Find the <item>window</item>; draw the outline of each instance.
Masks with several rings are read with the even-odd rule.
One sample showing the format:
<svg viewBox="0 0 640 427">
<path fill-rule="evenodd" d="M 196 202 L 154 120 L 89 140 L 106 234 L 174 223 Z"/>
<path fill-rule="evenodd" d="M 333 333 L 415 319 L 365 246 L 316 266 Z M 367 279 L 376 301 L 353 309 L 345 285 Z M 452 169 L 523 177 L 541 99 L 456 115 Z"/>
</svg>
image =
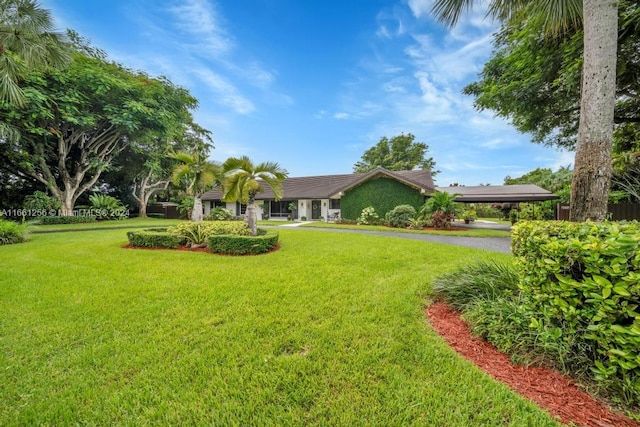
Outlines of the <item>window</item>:
<svg viewBox="0 0 640 427">
<path fill-rule="evenodd" d="M 330 209 L 340 209 L 340 199 L 330 199 Z"/>
<path fill-rule="evenodd" d="M 270 217 L 286 217 L 292 213 L 288 206 L 292 201 L 284 201 L 270 201 Z"/>
</svg>

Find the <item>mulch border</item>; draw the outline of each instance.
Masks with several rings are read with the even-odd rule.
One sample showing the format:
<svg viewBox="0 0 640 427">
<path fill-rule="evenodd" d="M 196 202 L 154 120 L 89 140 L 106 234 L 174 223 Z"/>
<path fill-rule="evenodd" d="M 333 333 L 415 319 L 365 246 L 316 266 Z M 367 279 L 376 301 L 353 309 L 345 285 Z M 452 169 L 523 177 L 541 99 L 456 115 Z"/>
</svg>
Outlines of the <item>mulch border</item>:
<svg viewBox="0 0 640 427">
<path fill-rule="evenodd" d="M 604 404 L 578 388 L 574 381 L 554 370 L 538 367 L 526 367 L 513 364 L 507 355 L 503 354 L 490 343 L 472 335 L 466 322 L 461 318 L 460 313 L 440 300 L 425 309 L 428 320 L 436 332 L 457 352 L 495 379 L 505 384 L 514 391 L 534 402 L 564 423 L 574 423 L 579 426 L 592 427 L 640 427 L 640 423 L 618 413 L 614 413 Z"/>
</svg>

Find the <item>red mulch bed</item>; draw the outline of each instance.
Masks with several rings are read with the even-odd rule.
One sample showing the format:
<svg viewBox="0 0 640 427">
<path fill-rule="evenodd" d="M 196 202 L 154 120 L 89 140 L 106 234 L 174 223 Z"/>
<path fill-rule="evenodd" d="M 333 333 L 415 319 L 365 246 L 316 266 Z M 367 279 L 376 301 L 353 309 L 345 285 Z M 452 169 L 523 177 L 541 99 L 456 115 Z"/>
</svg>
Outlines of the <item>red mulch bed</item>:
<svg viewBox="0 0 640 427">
<path fill-rule="evenodd" d="M 517 393 L 531 400 L 565 423 L 572 422 L 579 426 L 596 427 L 640 427 L 639 423 L 620 414 L 614 413 L 606 406 L 578 388 L 572 380 L 553 370 L 537 367 L 526 367 L 514 365 L 507 356 L 496 349 L 493 345 L 471 334 L 468 326 L 457 311 L 442 302 L 437 302 L 426 309 L 426 313 L 432 326 L 457 352 L 475 364 L 492 377 L 504 383 Z"/>
</svg>

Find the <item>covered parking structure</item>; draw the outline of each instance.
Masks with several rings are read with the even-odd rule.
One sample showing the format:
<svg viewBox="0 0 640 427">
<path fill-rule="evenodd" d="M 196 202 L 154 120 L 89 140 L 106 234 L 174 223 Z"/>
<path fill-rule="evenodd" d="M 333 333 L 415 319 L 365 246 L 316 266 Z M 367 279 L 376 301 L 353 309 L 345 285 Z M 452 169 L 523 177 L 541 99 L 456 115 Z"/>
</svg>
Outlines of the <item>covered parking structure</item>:
<svg viewBox="0 0 640 427">
<path fill-rule="evenodd" d="M 436 190 L 453 194 L 458 194 L 454 201 L 465 203 L 507 203 L 536 202 L 559 199 L 559 196 L 533 184 L 528 184 L 524 185 L 488 186 L 465 186 L 437 187 Z"/>
</svg>

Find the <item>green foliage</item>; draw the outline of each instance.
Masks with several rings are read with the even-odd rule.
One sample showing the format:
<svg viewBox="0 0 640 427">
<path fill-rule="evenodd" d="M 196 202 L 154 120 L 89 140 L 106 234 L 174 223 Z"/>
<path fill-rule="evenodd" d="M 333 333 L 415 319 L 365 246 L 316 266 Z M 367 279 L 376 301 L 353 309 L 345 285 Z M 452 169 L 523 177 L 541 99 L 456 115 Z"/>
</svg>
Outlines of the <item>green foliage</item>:
<svg viewBox="0 0 640 427">
<path fill-rule="evenodd" d="M 539 332 L 560 331 L 562 340 L 567 341 L 580 337 L 593 346 L 593 369 L 596 379 L 606 385 L 619 388 L 621 395 L 630 402 L 640 405 L 640 358 L 637 353 L 640 346 L 640 311 L 638 305 L 640 298 L 640 224 L 636 222 L 628 223 L 609 223 L 521 222 L 513 229 L 513 251 L 520 277 L 520 285 L 524 293 L 530 295 L 531 309 L 537 313 L 530 326 Z"/>
<path fill-rule="evenodd" d="M 258 235 L 233 235 L 229 234 L 221 235 L 215 235 L 208 238 L 207 245 L 208 249 L 214 253 L 232 255 L 255 255 L 269 252 L 277 246 L 279 238 L 279 232 L 272 230 L 267 231 L 258 229 Z"/>
<path fill-rule="evenodd" d="M 396 206 L 404 204 L 410 205 L 417 209 L 424 203 L 424 196 L 418 191 L 395 180 L 384 177 L 370 179 L 361 185 L 348 191 L 341 199 L 341 217 L 347 220 L 356 220 L 364 208 L 371 206 L 383 216 Z"/>
<path fill-rule="evenodd" d="M 25 242 L 28 237 L 28 230 L 26 225 L 17 223 L 12 221 L 4 220 L 0 219 L 0 245 L 5 245 Z"/>
<path fill-rule="evenodd" d="M 367 206 L 369 207 L 364 208 L 361 213 L 357 220 L 357 225 L 376 225 L 380 223 L 380 219 L 374 208 L 371 206 Z"/>
<path fill-rule="evenodd" d="M 460 311 L 465 311 L 480 300 L 495 300 L 500 296 L 518 294 L 518 277 L 515 268 L 509 264 L 478 262 L 463 267 L 451 273 L 440 276 L 432 283 L 433 293 Z"/>
<path fill-rule="evenodd" d="M 80 215 L 76 216 L 44 216 L 39 218 L 40 225 L 68 224 L 72 224 L 89 223 L 96 221 L 96 216 L 87 216 Z"/>
<path fill-rule="evenodd" d="M 454 200 L 459 194 L 452 194 L 445 192 L 435 191 L 420 209 L 420 218 L 430 218 L 433 226 L 439 229 L 446 229 L 450 228 L 452 222 L 456 215 L 462 211 L 462 205 Z"/>
<path fill-rule="evenodd" d="M 233 219 L 233 212 L 223 207 L 219 206 L 211 210 L 209 216 L 205 218 L 205 220 L 218 221 L 228 221 Z"/>
<path fill-rule="evenodd" d="M 234 235 L 250 235 L 251 231 L 244 221 L 208 221 L 206 222 L 183 222 L 175 226 L 168 228 L 168 232 L 175 234 L 185 239 L 191 245 L 204 245 L 210 236 L 227 234 Z"/>
<path fill-rule="evenodd" d="M 56 211 L 61 208 L 61 203 L 54 197 L 52 197 L 41 191 L 36 191 L 30 195 L 25 198 L 23 207 L 27 210 L 37 210 L 42 211 L 46 210 L 48 211 L 52 209 Z"/>
<path fill-rule="evenodd" d="M 360 161 L 354 165 L 354 173 L 366 173 L 378 167 L 382 167 L 390 171 L 412 170 L 417 167 L 423 170 L 431 170 L 433 176 L 440 171 L 433 171 L 436 162 L 431 157 L 427 158 L 428 145 L 420 142 L 414 142 L 415 136 L 410 133 L 396 136 L 390 139 L 386 137 L 382 137 L 377 145 L 367 150 L 363 155 Z"/>
<path fill-rule="evenodd" d="M 123 219 L 128 217 L 128 211 L 124 205 L 117 199 L 111 196 L 98 193 L 93 193 L 89 198 L 91 210 L 96 216 L 96 220 L 114 220 Z"/>
<path fill-rule="evenodd" d="M 146 230 L 131 231 L 127 232 L 127 235 L 130 245 L 136 247 L 147 247 L 151 248 L 155 247 L 174 248 L 183 245 L 185 240 L 183 237 L 171 232 L 167 231 L 167 229 L 144 229 Z"/>
<path fill-rule="evenodd" d="M 194 205 L 194 197 L 190 196 L 187 196 L 179 201 L 178 206 L 177 208 L 183 218 L 187 218 L 189 216 L 189 212 L 193 209 Z"/>
<path fill-rule="evenodd" d="M 462 216 L 465 221 L 475 221 L 475 220 L 477 217 L 477 213 L 475 209 L 466 209 L 465 211 L 464 209 Z"/>
<path fill-rule="evenodd" d="M 390 226 L 400 228 L 406 228 L 411 224 L 411 220 L 416 216 L 416 210 L 413 206 L 409 205 L 398 205 L 390 211 L 386 213 L 385 218 L 385 222 Z"/>
<path fill-rule="evenodd" d="M 553 219 L 548 217 L 550 213 L 548 207 L 538 203 L 520 203 L 520 209 L 518 213 L 518 220 L 536 220 Z M 553 213 L 551 210 L 551 217 Z"/>
</svg>

